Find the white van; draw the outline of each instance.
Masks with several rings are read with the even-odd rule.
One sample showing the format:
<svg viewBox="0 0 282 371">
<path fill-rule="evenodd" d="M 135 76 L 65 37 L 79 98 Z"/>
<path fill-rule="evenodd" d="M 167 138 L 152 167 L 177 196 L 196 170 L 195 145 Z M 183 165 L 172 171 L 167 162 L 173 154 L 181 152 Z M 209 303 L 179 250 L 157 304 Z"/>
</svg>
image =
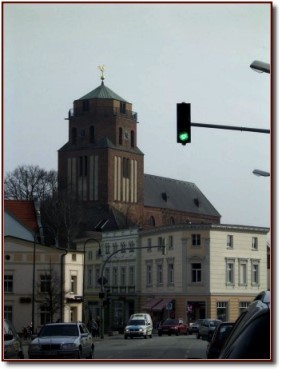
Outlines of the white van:
<svg viewBox="0 0 282 371">
<path fill-rule="evenodd" d="M 126 340 L 129 336 L 130 338 L 137 337 L 143 337 L 146 339 L 148 335 L 151 339 L 152 337 L 153 329 L 153 325 L 152 320 L 150 315 L 146 313 L 138 313 L 131 315 L 127 325 L 125 328 L 124 333 L 124 337 Z"/>
</svg>

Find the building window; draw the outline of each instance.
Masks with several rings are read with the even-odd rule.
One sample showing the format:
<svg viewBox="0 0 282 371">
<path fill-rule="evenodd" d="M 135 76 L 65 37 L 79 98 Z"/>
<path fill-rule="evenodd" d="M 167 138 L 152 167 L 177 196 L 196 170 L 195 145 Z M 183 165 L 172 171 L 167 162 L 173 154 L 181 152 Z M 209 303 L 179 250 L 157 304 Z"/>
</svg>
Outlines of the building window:
<svg viewBox="0 0 282 371">
<path fill-rule="evenodd" d="M 126 251 L 126 244 L 127 243 L 123 242 L 121 244 L 121 253 L 125 253 Z"/>
<path fill-rule="evenodd" d="M 93 252 L 92 251 L 88 251 L 88 259 L 90 262 L 93 258 Z"/>
<path fill-rule="evenodd" d="M 129 244 L 129 252 L 134 252 L 135 243 L 132 241 L 130 241 Z"/>
<path fill-rule="evenodd" d="M 192 263 L 191 268 L 192 277 L 191 278 L 192 283 L 200 283 L 202 280 L 202 276 L 201 272 L 202 270 L 201 263 Z"/>
<path fill-rule="evenodd" d="M 234 261 L 227 261 L 226 264 L 226 285 L 234 285 Z"/>
<path fill-rule="evenodd" d="M 135 284 L 135 268 L 134 266 L 130 266 L 129 269 L 129 284 L 130 286 L 134 286 Z"/>
<path fill-rule="evenodd" d="M 259 262 L 257 261 L 252 261 L 251 266 L 251 271 L 252 285 L 254 286 L 258 286 L 260 282 L 259 275 Z"/>
<path fill-rule="evenodd" d="M 76 254 L 72 254 L 72 261 L 76 261 Z"/>
<path fill-rule="evenodd" d="M 123 177 L 126 178 L 130 178 L 130 160 L 127 158 L 123 158 Z"/>
<path fill-rule="evenodd" d="M 13 310 L 12 306 L 8 305 L 4 305 L 4 318 L 8 320 L 13 323 Z"/>
<path fill-rule="evenodd" d="M 50 292 L 51 286 L 51 276 L 47 274 L 43 274 L 45 275 L 40 275 L 40 289 L 41 293 L 46 293 Z"/>
<path fill-rule="evenodd" d="M 95 268 L 95 284 L 97 287 L 99 283 L 98 282 L 98 281 L 100 277 L 100 268 L 101 267 L 97 266 Z"/>
<path fill-rule="evenodd" d="M 105 272 L 104 277 L 106 278 L 107 282 L 106 283 L 110 284 L 110 269 L 108 266 L 106 269 L 105 267 Z"/>
<path fill-rule="evenodd" d="M 150 264 L 146 265 L 146 284 L 147 286 L 151 286 L 152 284 L 152 265 L 148 265 Z"/>
<path fill-rule="evenodd" d="M 159 237 L 158 238 L 158 250 L 162 250 L 163 247 L 165 242 L 164 239 L 165 238 Z"/>
<path fill-rule="evenodd" d="M 120 102 L 120 113 L 126 113 L 126 103 L 124 102 Z"/>
<path fill-rule="evenodd" d="M 93 283 L 93 270 L 91 267 L 87 269 L 87 287 L 92 287 Z"/>
<path fill-rule="evenodd" d="M 118 245 L 119 244 L 115 243 L 113 245 L 113 252 L 116 252 L 118 249 Z"/>
<path fill-rule="evenodd" d="M 163 265 L 160 263 L 158 263 L 157 266 L 157 285 L 162 285 L 163 283 Z"/>
<path fill-rule="evenodd" d="M 47 323 L 50 323 L 51 321 L 50 309 L 49 307 L 45 305 L 41 305 L 40 308 L 40 324 L 43 325 Z"/>
<path fill-rule="evenodd" d="M 232 249 L 233 249 L 233 235 L 227 235 L 227 248 Z"/>
<path fill-rule="evenodd" d="M 4 275 L 4 292 L 7 293 L 12 293 L 13 291 L 13 275 Z"/>
<path fill-rule="evenodd" d="M 151 238 L 148 238 L 147 241 L 147 250 L 148 252 L 152 251 L 151 245 L 152 247 L 152 242 Z"/>
<path fill-rule="evenodd" d="M 135 147 L 135 132 L 133 131 L 131 131 L 131 147 Z"/>
<path fill-rule="evenodd" d="M 150 216 L 149 221 L 149 225 L 151 226 L 155 226 L 155 220 L 154 216 Z"/>
<path fill-rule="evenodd" d="M 83 100 L 82 103 L 83 104 L 82 108 L 84 112 L 90 111 L 89 110 L 89 106 L 90 108 L 89 101 L 90 100 Z"/>
<path fill-rule="evenodd" d="M 123 143 L 123 130 L 120 126 L 119 131 L 119 145 L 122 145 Z"/>
<path fill-rule="evenodd" d="M 77 276 L 72 275 L 71 278 L 71 292 L 75 294 L 77 293 Z"/>
<path fill-rule="evenodd" d="M 256 237 L 252 237 L 252 250 L 258 250 L 258 238 Z"/>
<path fill-rule="evenodd" d="M 95 131 L 94 126 L 90 126 L 89 131 L 89 142 L 93 144 L 95 140 Z"/>
<path fill-rule="evenodd" d="M 174 283 L 174 264 L 172 263 L 168 263 L 168 284 L 171 285 Z"/>
<path fill-rule="evenodd" d="M 168 249 L 172 250 L 173 248 L 173 236 L 169 236 L 168 239 Z"/>
<path fill-rule="evenodd" d="M 247 286 L 247 260 L 239 259 L 239 285 L 242 286 Z"/>
<path fill-rule="evenodd" d="M 222 321 L 227 321 L 228 319 L 228 302 L 217 302 L 217 319 L 221 320 Z"/>
<path fill-rule="evenodd" d="M 110 254 L 110 245 L 111 244 L 107 243 L 105 245 L 105 254 Z"/>
<path fill-rule="evenodd" d="M 117 267 L 113 267 L 113 286 L 118 286 L 118 269 Z"/>
<path fill-rule="evenodd" d="M 80 156 L 79 159 L 79 174 L 81 177 L 86 176 L 87 176 L 88 168 L 88 160 L 87 156 Z"/>
<path fill-rule="evenodd" d="M 247 309 L 250 303 L 251 302 L 239 302 L 239 315 Z"/>
<path fill-rule="evenodd" d="M 201 235 L 199 234 L 192 234 L 192 246 L 200 246 L 201 244 Z"/>
<path fill-rule="evenodd" d="M 121 286 L 125 286 L 126 284 L 126 269 L 125 267 L 121 267 L 120 274 L 120 282 Z"/>
</svg>

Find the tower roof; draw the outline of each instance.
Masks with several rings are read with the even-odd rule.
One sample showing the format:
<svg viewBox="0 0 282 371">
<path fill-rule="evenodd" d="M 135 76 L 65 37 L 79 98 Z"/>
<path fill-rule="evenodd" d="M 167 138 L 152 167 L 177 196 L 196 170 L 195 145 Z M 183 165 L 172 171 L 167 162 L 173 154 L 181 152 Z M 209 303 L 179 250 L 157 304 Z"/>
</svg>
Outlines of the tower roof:
<svg viewBox="0 0 282 371">
<path fill-rule="evenodd" d="M 112 99 L 124 102 L 128 102 L 123 98 L 121 97 L 106 86 L 105 86 L 103 80 L 101 84 L 101 85 L 95 89 L 88 93 L 82 97 L 77 100 L 100 99 Z"/>
</svg>

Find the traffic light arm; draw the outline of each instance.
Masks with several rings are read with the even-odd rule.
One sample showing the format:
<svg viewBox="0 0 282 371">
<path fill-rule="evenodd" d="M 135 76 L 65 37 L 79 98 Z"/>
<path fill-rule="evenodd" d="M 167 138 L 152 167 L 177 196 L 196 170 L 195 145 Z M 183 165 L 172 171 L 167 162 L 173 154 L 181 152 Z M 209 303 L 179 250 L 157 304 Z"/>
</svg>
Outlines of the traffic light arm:
<svg viewBox="0 0 282 371">
<path fill-rule="evenodd" d="M 262 129 L 246 127 L 231 126 L 223 125 L 201 124 L 203 123 L 191 123 L 190 125 L 195 127 L 199 127 L 217 129 L 231 130 L 240 131 L 245 131 L 261 133 L 270 134 L 270 130 L 268 129 Z"/>
</svg>

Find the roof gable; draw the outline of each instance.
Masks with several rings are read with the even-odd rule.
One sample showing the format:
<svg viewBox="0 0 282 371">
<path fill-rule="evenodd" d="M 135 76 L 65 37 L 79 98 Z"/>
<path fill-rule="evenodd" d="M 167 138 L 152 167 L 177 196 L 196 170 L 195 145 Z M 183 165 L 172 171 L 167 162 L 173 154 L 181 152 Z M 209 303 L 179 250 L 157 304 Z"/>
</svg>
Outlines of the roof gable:
<svg viewBox="0 0 282 371">
<path fill-rule="evenodd" d="M 144 206 L 161 208 L 197 214 L 201 214 L 219 217 L 221 216 L 209 201 L 194 183 L 156 176 L 152 175 L 144 174 Z"/>
<path fill-rule="evenodd" d="M 36 212 L 35 208 L 34 203 L 33 201 L 19 200 L 4 200 L 4 208 L 6 212 L 7 212 L 20 222 L 23 225 L 29 229 L 35 231 L 39 228 L 38 227 Z"/>
</svg>

